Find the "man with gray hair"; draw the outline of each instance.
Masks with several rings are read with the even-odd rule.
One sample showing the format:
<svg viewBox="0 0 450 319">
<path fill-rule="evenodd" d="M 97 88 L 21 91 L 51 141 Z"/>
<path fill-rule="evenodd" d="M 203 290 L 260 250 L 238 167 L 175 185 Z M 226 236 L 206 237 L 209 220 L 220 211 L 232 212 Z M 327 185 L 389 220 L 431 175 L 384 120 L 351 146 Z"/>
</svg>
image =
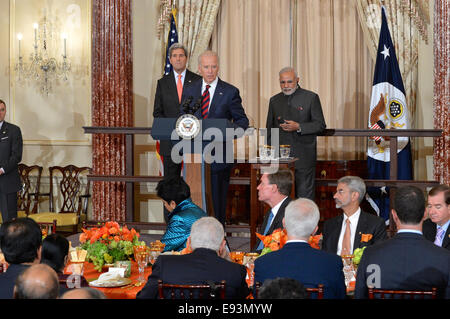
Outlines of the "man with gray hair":
<svg viewBox="0 0 450 319">
<path fill-rule="evenodd" d="M 213 217 L 203 217 L 195 222 L 192 226 L 191 230 L 191 234 L 187 241 L 187 246 L 194 252 L 184 255 L 160 255 L 152 267 L 152 273 L 143 289 L 137 295 L 137 299 L 156 299 L 158 296 L 158 279 L 168 284 L 182 284 L 186 285 L 215 283 L 225 280 L 226 284 L 226 298 L 245 298 L 249 293 L 248 287 L 245 278 L 247 273 L 245 267 L 239 264 L 232 262 L 222 257 L 226 256 L 226 243 L 224 237 L 225 233 L 222 225 L 218 220 Z"/>
<path fill-rule="evenodd" d="M 295 162 L 295 176 L 296 198 L 304 197 L 313 200 L 315 189 L 315 171 L 317 154 L 316 145 L 316 136 L 326 128 L 326 125 L 319 97 L 316 93 L 304 89 L 299 86 L 299 78 L 296 71 L 291 67 L 285 67 L 279 73 L 279 81 L 282 92 L 275 95 L 270 99 L 266 123 L 267 133 L 267 143 L 271 145 L 290 145 L 290 156 L 300 159 Z M 279 129 L 279 142 L 271 133 L 271 129 Z"/>
<path fill-rule="evenodd" d="M 26 269 L 22 274 L 17 277 L 14 289 L 14 299 L 57 299 L 59 292 L 59 281 L 56 272 L 49 266 L 45 264 L 35 264 Z"/>
<path fill-rule="evenodd" d="M 271 252 L 256 259 L 255 264 L 255 281 L 263 284 L 265 280 L 277 278 L 291 278 L 297 280 L 306 287 L 317 287 L 319 283 L 324 285 L 324 298 L 333 299 L 341 299 L 345 298 L 346 290 L 343 271 L 343 264 L 341 258 L 333 254 L 312 248 L 308 243 L 309 237 L 317 232 L 320 215 L 317 205 L 311 200 L 305 198 L 301 198 L 291 202 L 286 208 L 283 223 L 287 233 L 287 241 L 283 248 L 277 251 Z"/>
<path fill-rule="evenodd" d="M 352 255 L 354 249 L 372 245 L 383 240 L 387 239 L 385 222 L 382 218 L 365 212 L 361 210 L 360 204 L 364 198 L 366 191 L 366 187 L 364 182 L 359 176 L 344 176 L 338 180 L 337 190 L 334 196 L 336 207 L 343 209 L 343 214 L 325 221 L 323 229 L 323 236 L 322 249 L 340 255 Z"/>
</svg>

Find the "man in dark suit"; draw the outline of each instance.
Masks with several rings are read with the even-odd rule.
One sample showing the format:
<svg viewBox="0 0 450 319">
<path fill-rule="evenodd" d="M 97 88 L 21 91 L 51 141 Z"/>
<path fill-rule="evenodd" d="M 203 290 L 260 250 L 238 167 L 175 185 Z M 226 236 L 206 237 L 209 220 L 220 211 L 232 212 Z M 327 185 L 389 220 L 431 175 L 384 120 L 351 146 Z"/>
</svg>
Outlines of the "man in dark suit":
<svg viewBox="0 0 450 319">
<path fill-rule="evenodd" d="M 21 188 L 21 183 L 18 169 L 18 165 L 22 158 L 22 154 L 23 142 L 20 127 L 5 121 L 6 111 L 6 103 L 2 100 L 0 100 L 0 209 L 3 222 L 10 220 L 17 217 L 17 193 Z"/>
<path fill-rule="evenodd" d="M 260 183 L 257 188 L 258 192 L 258 200 L 265 203 L 271 207 L 271 210 L 266 213 L 261 228 L 261 234 L 266 235 L 271 234 L 276 229 L 283 228 L 283 223 L 282 223 L 287 205 L 291 202 L 291 198 L 289 198 L 292 186 L 292 174 L 290 170 L 286 169 L 282 170 L 279 170 L 274 173 L 264 173 L 260 179 Z M 256 249 L 259 253 L 264 247 L 260 239 L 258 237 L 256 244 Z"/>
<path fill-rule="evenodd" d="M 287 207 L 285 212 L 284 223 L 288 239 L 285 245 L 280 250 L 268 253 L 260 257 L 255 260 L 255 281 L 263 284 L 265 280 L 277 278 L 291 278 L 297 280 L 306 287 L 316 287 L 320 284 L 324 284 L 324 298 L 333 299 L 341 299 L 345 298 L 346 292 L 342 260 L 339 256 L 313 248 L 308 243 L 309 237 L 317 231 L 320 214 L 318 207 L 313 201 L 305 198 L 301 198 L 291 202 Z"/>
<path fill-rule="evenodd" d="M 415 186 L 407 186 L 397 189 L 393 204 L 392 215 L 398 231 L 393 238 L 365 249 L 358 267 L 355 290 L 355 298 L 367 298 L 367 288 L 370 284 L 375 288 L 381 289 L 404 290 L 429 290 L 433 287 L 438 288 L 438 293 L 440 297 L 450 298 L 450 252 L 425 239 L 422 234 L 422 225 L 424 220 L 425 202 L 423 192 Z"/>
<path fill-rule="evenodd" d="M 385 222 L 382 218 L 362 211 L 359 205 L 364 198 L 366 191 L 365 183 L 362 179 L 356 176 L 345 176 L 338 180 L 337 190 L 334 196 L 336 203 L 336 207 L 343 209 L 343 214 L 325 221 L 323 228 L 323 236 L 322 249 L 340 255 L 351 255 L 354 249 L 372 245 L 387 238 Z"/>
<path fill-rule="evenodd" d="M 15 282 L 16 278 L 26 269 L 33 264 L 39 264 L 41 257 L 42 235 L 40 227 L 33 219 L 27 218 L 20 218 L 10 221 L 4 222 L 0 228 L 0 247 L 6 261 L 9 265 L 6 273 L 0 273 L 0 299 L 12 299 Z"/>
<path fill-rule="evenodd" d="M 271 135 L 271 128 L 279 129 L 279 145 L 290 145 L 291 149 L 290 156 L 299 158 L 295 165 L 296 198 L 302 197 L 314 200 L 315 172 L 317 153 L 316 146 L 317 134 L 321 133 L 326 127 L 326 125 L 319 97 L 316 93 L 301 88 L 298 84 L 299 78 L 295 70 L 290 67 L 286 67 L 279 72 L 281 92 L 277 94 L 270 99 L 266 125 L 267 131 L 267 138 L 268 144 L 277 145 L 276 137 Z"/>
<path fill-rule="evenodd" d="M 450 250 L 450 187 L 446 185 L 442 184 L 432 188 L 428 194 L 427 214 L 429 218 L 424 221 L 423 226 L 423 234 L 425 238 L 435 243 L 436 245 Z"/>
<path fill-rule="evenodd" d="M 187 50 L 182 44 L 174 43 L 169 49 L 170 62 L 173 68 L 173 72 L 165 75 L 158 81 L 155 95 L 153 115 L 155 121 L 159 118 L 177 118 L 180 114 L 180 108 L 182 93 L 189 85 L 202 78 L 200 76 L 190 71 L 186 68 L 187 60 Z M 172 141 L 160 141 L 160 153 L 163 157 L 164 177 L 180 176 L 181 170 L 181 163 L 176 163 L 171 159 Z"/>
<path fill-rule="evenodd" d="M 232 85 L 223 81 L 218 77 L 219 67 L 219 58 L 216 52 L 210 51 L 205 51 L 199 57 L 198 64 L 199 72 L 202 76 L 202 80 L 196 82 L 183 92 L 183 101 L 190 98 L 194 101 L 201 100 L 201 106 L 194 115 L 200 119 L 225 119 L 230 120 L 234 128 L 241 128 L 245 130 L 248 128 L 249 122 L 242 105 L 242 101 L 238 89 Z M 231 169 L 234 165 L 234 156 L 226 155 L 233 143 L 219 143 L 214 145 L 214 149 L 211 153 L 213 160 L 211 164 L 211 189 L 215 217 L 225 226 L 226 214 L 226 208 L 227 194 L 229 186 Z M 226 160 L 227 156 L 232 158 L 233 162 L 229 163 Z"/>
<path fill-rule="evenodd" d="M 203 217 L 195 222 L 192 226 L 191 233 L 187 245 L 194 251 L 186 255 L 160 255 L 156 261 L 152 268 L 152 273 L 143 289 L 137 295 L 137 299 L 156 299 L 158 296 L 158 280 L 162 280 L 164 283 L 173 284 L 185 284 L 189 285 L 198 284 L 205 284 L 209 281 L 215 282 L 226 281 L 226 299 L 231 298 L 240 299 L 244 298 L 250 293 L 245 278 L 247 273 L 245 267 L 239 264 L 229 261 L 224 236 L 224 227 L 213 217 Z"/>
</svg>

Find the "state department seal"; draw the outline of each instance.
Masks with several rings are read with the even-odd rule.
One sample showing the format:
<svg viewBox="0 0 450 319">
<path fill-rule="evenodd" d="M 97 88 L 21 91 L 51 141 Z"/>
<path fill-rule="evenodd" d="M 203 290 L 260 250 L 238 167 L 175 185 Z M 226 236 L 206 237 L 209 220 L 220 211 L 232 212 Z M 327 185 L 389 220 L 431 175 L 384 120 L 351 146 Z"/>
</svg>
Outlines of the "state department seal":
<svg viewBox="0 0 450 319">
<path fill-rule="evenodd" d="M 199 133 L 201 129 L 200 121 L 194 115 L 190 114 L 184 114 L 178 118 L 175 129 L 178 135 L 179 136 L 184 139 L 192 139 L 196 137 Z"/>
</svg>

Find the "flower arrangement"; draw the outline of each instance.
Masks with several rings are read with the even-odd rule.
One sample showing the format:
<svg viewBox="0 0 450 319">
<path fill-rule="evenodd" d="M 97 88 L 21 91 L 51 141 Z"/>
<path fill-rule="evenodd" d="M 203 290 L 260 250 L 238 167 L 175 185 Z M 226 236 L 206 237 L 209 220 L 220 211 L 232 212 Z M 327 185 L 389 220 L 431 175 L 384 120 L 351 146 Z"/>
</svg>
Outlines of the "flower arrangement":
<svg viewBox="0 0 450 319">
<path fill-rule="evenodd" d="M 139 241 L 139 233 L 132 228 L 130 231 L 126 226 L 121 227 L 117 222 L 106 222 L 101 228 L 96 227 L 89 229 L 82 229 L 83 232 L 79 238 L 81 244 L 81 248 L 87 250 L 87 260 L 93 263 L 97 271 L 101 272 L 104 265 L 113 263 L 119 261 L 129 260 L 133 254 L 133 246 L 138 245 L 145 245 L 145 242 Z"/>
<path fill-rule="evenodd" d="M 264 247 L 260 255 L 261 256 L 267 253 L 281 249 L 287 241 L 287 234 L 285 229 L 275 229 L 271 234 L 267 235 L 263 235 L 256 233 L 257 237 L 263 242 Z M 318 234 L 320 235 L 310 236 L 308 242 L 312 248 L 320 249 L 320 243 L 322 239 L 322 234 Z"/>
</svg>

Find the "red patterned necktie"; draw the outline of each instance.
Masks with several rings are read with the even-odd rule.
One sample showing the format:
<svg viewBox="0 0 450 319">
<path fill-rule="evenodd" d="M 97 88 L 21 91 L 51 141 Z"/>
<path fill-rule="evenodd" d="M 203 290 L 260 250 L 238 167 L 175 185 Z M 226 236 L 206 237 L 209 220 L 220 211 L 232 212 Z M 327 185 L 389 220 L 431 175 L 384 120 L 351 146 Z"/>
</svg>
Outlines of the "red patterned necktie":
<svg viewBox="0 0 450 319">
<path fill-rule="evenodd" d="M 210 97 L 209 91 L 210 85 L 206 85 L 206 88 L 202 96 L 202 105 L 201 110 L 202 114 L 202 118 L 205 119 L 208 117 L 208 111 L 209 107 Z"/>
</svg>

